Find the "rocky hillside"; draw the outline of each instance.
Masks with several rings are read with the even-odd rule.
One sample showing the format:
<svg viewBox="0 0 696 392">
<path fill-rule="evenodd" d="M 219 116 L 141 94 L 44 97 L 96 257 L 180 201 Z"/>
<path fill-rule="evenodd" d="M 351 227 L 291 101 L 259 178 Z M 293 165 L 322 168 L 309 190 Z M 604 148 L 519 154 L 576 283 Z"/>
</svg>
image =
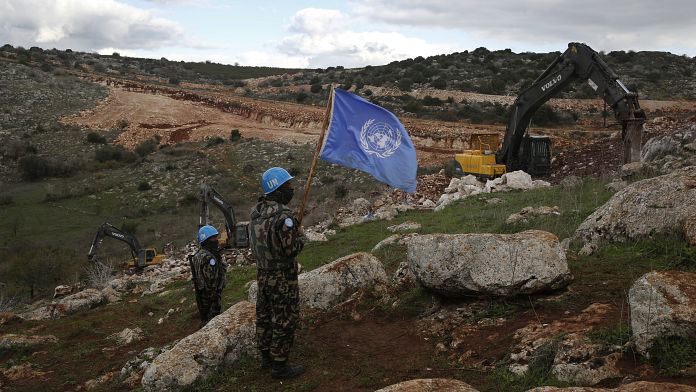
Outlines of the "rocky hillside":
<svg viewBox="0 0 696 392">
<path fill-rule="evenodd" d="M 250 78 L 237 87 L 210 84 L 214 77 L 188 74 L 196 84 L 167 79 L 135 58 L 2 47 L 0 71 L 0 391 L 238 390 L 261 391 L 419 391 L 436 390 L 536 392 L 561 390 L 634 391 L 696 391 L 696 250 L 696 160 L 696 130 L 693 101 L 650 101 L 641 163 L 620 165 L 620 138 L 611 130 L 577 129 L 575 124 L 548 130 L 554 141 L 554 177 L 540 180 L 518 171 L 493 180 L 447 177 L 437 159 L 464 148 L 461 131 L 497 130 L 484 122 L 440 121 L 404 117 L 419 154 L 418 190 L 413 196 L 390 190 L 363 173 L 323 163 L 318 168 L 304 225 L 308 243 L 300 255 L 302 320 L 291 359 L 309 368 L 303 377 L 280 384 L 259 368 L 253 341 L 256 270 L 247 251 L 229 252 L 222 314 L 200 331 L 186 256 L 196 249 L 190 242 L 198 223 L 200 183 L 213 184 L 234 207 L 238 219 L 244 221 L 259 192 L 258 177 L 270 165 L 284 166 L 295 176 L 300 189 L 305 182 L 322 110 L 309 106 L 252 99 L 242 94 L 279 98 L 348 75 L 379 78 L 387 68 L 389 77 L 372 93 L 390 100 L 437 103 L 436 94 L 465 94 L 485 115 L 502 114 L 511 96 L 479 94 L 479 81 L 503 71 L 510 58 L 541 67 L 549 55 L 475 51 L 358 70 L 306 70 L 291 77 Z M 132 275 L 119 266 L 130 254 L 121 242 L 106 240 L 98 254 L 103 264 L 88 264 L 84 258 L 97 227 L 106 221 L 119 226 L 166 256 L 163 264 Z M 421 63 L 439 72 L 413 84 L 408 100 L 391 80 Z M 693 60 L 665 54 L 607 54 L 616 68 L 649 55 L 681 67 Z M 547 114 L 581 110 L 588 114 L 594 102 L 559 99 Z M 471 66 L 471 91 L 461 91 L 448 72 Z M 465 105 L 443 95 L 437 109 Z M 687 82 L 678 97 L 691 96 Z M 180 67 L 163 59 L 151 63 Z"/>
</svg>

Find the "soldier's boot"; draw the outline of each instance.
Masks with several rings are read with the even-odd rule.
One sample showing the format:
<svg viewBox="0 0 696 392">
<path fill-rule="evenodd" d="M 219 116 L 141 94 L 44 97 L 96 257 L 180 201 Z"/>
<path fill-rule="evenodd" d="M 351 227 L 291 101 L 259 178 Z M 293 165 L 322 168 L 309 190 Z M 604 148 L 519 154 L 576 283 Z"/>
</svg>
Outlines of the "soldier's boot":
<svg viewBox="0 0 696 392">
<path fill-rule="evenodd" d="M 269 369 L 273 367 L 273 362 L 274 362 L 268 350 L 262 350 L 261 353 L 261 368 L 264 369 Z"/>
<path fill-rule="evenodd" d="M 285 361 L 273 361 L 273 364 L 271 374 L 272 378 L 277 379 L 285 379 L 297 377 L 305 372 L 305 368 L 301 365 L 290 365 Z"/>
</svg>

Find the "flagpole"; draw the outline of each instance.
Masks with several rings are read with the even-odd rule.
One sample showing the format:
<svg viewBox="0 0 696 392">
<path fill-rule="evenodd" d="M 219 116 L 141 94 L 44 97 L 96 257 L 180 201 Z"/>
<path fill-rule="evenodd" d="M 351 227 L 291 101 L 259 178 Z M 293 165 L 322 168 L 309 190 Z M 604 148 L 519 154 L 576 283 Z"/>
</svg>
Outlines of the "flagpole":
<svg viewBox="0 0 696 392">
<path fill-rule="evenodd" d="M 315 173 L 315 169 L 317 164 L 321 148 L 322 147 L 325 135 L 330 119 L 333 100 L 334 87 L 333 82 L 330 87 L 329 95 L 325 115 L 323 120 L 322 129 L 317 145 L 309 173 L 302 202 L 299 211 L 297 219 L 301 223 L 303 219 L 312 180 Z"/>
</svg>

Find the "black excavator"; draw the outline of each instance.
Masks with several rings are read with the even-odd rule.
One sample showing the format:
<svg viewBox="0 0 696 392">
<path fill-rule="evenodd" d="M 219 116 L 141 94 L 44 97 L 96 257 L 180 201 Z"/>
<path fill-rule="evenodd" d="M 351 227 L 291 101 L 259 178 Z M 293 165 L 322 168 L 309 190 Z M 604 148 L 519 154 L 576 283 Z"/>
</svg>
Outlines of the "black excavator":
<svg viewBox="0 0 696 392">
<path fill-rule="evenodd" d="M 241 248 L 247 248 L 249 244 L 248 223 L 238 223 L 233 210 L 231 206 L 217 190 L 206 184 L 202 184 L 200 192 L 201 208 L 198 228 L 210 224 L 210 205 L 217 207 L 225 217 L 225 231 L 221 234 L 219 242 L 222 249 Z"/>
<path fill-rule="evenodd" d="M 135 236 L 120 229 L 109 223 L 103 223 L 98 229 L 90 247 L 88 254 L 88 260 L 91 262 L 97 262 L 97 250 L 106 236 L 126 243 L 130 248 L 132 259 L 125 262 L 126 266 L 130 268 L 141 269 L 147 266 L 163 263 L 164 255 L 158 255 L 154 248 L 141 248 L 140 243 Z"/>
<path fill-rule="evenodd" d="M 616 74 L 600 57 L 598 53 L 583 43 L 569 43 L 566 51 L 556 58 L 538 78 L 527 88 L 521 92 L 510 109 L 506 132 L 501 149 L 494 153 L 483 148 L 476 150 L 468 150 L 461 154 L 456 154 L 454 172 L 478 175 L 502 174 L 507 171 L 522 170 L 534 176 L 548 176 L 551 171 L 551 146 L 550 137 L 527 135 L 527 130 L 534 114 L 540 106 L 556 95 L 574 80 L 585 80 L 598 96 L 602 98 L 613 111 L 616 119 L 622 128 L 622 137 L 624 145 L 624 163 L 640 160 L 641 137 L 643 125 L 646 119 L 644 111 L 640 107 L 637 94 L 631 91 L 621 82 Z M 495 154 L 495 164 L 492 158 L 485 156 Z"/>
</svg>

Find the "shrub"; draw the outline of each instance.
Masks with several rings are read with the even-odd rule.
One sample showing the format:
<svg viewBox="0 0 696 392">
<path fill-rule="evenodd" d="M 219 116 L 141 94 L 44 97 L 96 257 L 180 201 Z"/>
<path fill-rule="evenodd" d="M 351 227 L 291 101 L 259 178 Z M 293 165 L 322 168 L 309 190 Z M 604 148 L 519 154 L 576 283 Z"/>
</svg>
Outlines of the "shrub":
<svg viewBox="0 0 696 392">
<path fill-rule="evenodd" d="M 91 143 L 101 144 L 105 144 L 107 139 L 103 136 L 95 132 L 91 132 L 87 134 L 87 141 Z"/>
<path fill-rule="evenodd" d="M 658 371 L 661 374 L 669 376 L 678 376 L 680 371 L 696 364 L 696 342 L 693 338 L 691 339 L 676 336 L 660 337 L 653 345 L 651 351 L 650 362 Z"/>
<path fill-rule="evenodd" d="M 144 181 L 140 183 L 139 184 L 137 189 L 140 191 L 147 191 L 152 189 L 152 188 L 148 181 Z"/>
<path fill-rule="evenodd" d="M 31 181 L 47 177 L 67 177 L 73 174 L 76 168 L 69 164 L 57 160 L 40 157 L 32 154 L 21 158 L 19 161 L 19 167 L 23 178 Z"/>
<path fill-rule="evenodd" d="M 156 140 L 152 139 L 149 139 L 142 142 L 135 147 L 135 151 L 140 157 L 144 157 L 148 155 L 156 150 L 158 144 Z"/>
<path fill-rule="evenodd" d="M 170 79 L 169 77 L 169 84 L 175 85 L 179 85 L 181 81 L 180 80 L 180 79 L 175 77 L 171 77 Z"/>
<path fill-rule="evenodd" d="M 343 185 L 338 185 L 335 189 L 335 198 L 337 199 L 341 199 L 347 196 L 348 192 L 348 188 Z"/>
<path fill-rule="evenodd" d="M 13 203 L 13 199 L 12 196 L 6 195 L 1 195 L 0 198 L 0 205 L 10 205 Z"/>
<path fill-rule="evenodd" d="M 215 146 L 221 144 L 223 144 L 225 141 L 226 140 L 221 137 L 217 136 L 209 138 L 206 141 L 206 146 L 209 147 Z"/>
<path fill-rule="evenodd" d="M 238 129 L 232 129 L 230 133 L 230 137 L 229 138 L 231 142 L 236 142 L 240 140 L 241 139 L 241 135 Z"/>
<path fill-rule="evenodd" d="M 95 159 L 99 162 L 116 161 L 120 161 L 125 151 L 122 146 L 116 146 L 106 145 L 95 151 Z"/>
<path fill-rule="evenodd" d="M 323 89 L 323 88 L 320 82 L 318 82 L 313 84 L 312 84 L 310 88 L 311 93 L 318 93 L 322 91 Z"/>
<path fill-rule="evenodd" d="M 302 91 L 297 94 L 296 101 L 300 103 L 305 101 L 308 97 L 308 94 Z"/>
</svg>

